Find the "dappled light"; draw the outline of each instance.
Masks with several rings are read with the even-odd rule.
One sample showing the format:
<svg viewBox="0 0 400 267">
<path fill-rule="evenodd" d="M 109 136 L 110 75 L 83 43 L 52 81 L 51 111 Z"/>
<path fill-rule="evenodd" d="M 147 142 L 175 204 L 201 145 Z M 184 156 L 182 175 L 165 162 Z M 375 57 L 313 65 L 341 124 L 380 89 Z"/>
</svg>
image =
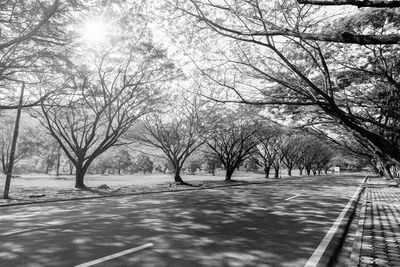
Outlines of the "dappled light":
<svg viewBox="0 0 400 267">
<path fill-rule="evenodd" d="M 382 204 L 399 201 L 400 173 L 400 17 L 399 0 L 290 0 L 279 1 L 215 0 L 114 1 L 94 0 L 33 0 L 27 1 L 0 1 L 0 191 L 0 266 L 154 266 L 299 266 L 313 262 L 324 263 L 358 261 L 352 265 L 400 263 L 400 256 L 387 248 L 400 247 L 400 240 L 395 240 L 396 216 L 400 211 Z M 371 254 L 377 239 L 388 242 L 376 247 L 392 254 L 384 259 Z M 360 185 L 362 175 L 375 173 L 388 180 L 364 179 Z"/>
<path fill-rule="evenodd" d="M 307 178 L 272 186 L 252 186 L 205 190 L 190 192 L 171 193 L 143 196 L 43 204 L 32 206 L 13 207 L 15 216 L 2 217 L 1 229 L 14 222 L 15 228 L 36 228 L 36 230 L 1 237 L 3 241 L 0 247 L 3 263 L 14 262 L 18 258 L 39 266 L 72 266 L 133 247 L 151 242 L 155 246 L 133 255 L 127 255 L 111 261 L 102 266 L 130 265 L 134 263 L 138 266 L 253 266 L 259 264 L 275 266 L 296 266 L 304 264 L 340 212 L 346 204 L 353 189 L 354 178 L 343 179 L 328 177 L 311 185 Z M 31 217 L 21 216 L 33 208 L 43 212 Z M 288 197 L 289 191 L 291 195 L 302 191 L 302 195 L 290 201 L 283 200 Z"/>
</svg>

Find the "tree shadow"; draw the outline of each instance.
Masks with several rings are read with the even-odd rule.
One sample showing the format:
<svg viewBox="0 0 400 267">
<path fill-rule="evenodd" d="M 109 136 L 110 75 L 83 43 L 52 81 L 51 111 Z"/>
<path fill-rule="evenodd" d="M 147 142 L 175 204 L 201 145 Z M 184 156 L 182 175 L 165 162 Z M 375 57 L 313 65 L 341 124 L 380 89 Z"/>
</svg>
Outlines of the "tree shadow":
<svg viewBox="0 0 400 267">
<path fill-rule="evenodd" d="M 150 242 L 154 244 L 152 248 L 103 263 L 98 266 L 299 266 L 304 264 L 310 256 L 347 202 L 354 189 L 354 181 L 345 181 L 324 179 L 321 183 L 314 184 L 298 181 L 278 186 L 263 186 L 239 187 L 176 193 L 85 201 L 18 207 L 15 215 L 9 218 L 2 216 L 3 221 L 0 225 L 4 234 L 8 222 L 14 229 L 39 226 L 45 223 L 54 225 L 15 235 L 2 236 L 0 246 L 0 266 L 73 266 Z M 284 199 L 298 192 L 305 193 L 289 201 Z"/>
</svg>

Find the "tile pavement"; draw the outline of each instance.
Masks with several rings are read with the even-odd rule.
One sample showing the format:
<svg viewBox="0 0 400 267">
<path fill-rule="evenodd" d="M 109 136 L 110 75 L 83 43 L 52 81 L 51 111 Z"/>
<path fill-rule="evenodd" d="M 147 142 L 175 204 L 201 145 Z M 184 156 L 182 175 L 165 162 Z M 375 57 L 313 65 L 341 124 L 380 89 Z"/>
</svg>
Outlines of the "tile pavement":
<svg viewBox="0 0 400 267">
<path fill-rule="evenodd" d="M 390 188 L 380 183 L 367 184 L 358 225 L 355 242 L 350 260 L 349 266 L 400 266 L 400 188 Z"/>
</svg>

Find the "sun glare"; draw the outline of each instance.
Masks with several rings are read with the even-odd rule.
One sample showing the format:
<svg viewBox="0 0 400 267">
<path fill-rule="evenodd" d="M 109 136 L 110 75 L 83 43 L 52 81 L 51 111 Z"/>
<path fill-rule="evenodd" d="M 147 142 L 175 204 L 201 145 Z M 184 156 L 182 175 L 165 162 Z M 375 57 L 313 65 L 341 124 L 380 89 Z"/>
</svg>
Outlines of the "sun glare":
<svg viewBox="0 0 400 267">
<path fill-rule="evenodd" d="M 91 45 L 94 45 L 102 43 L 107 40 L 108 30 L 109 32 L 108 26 L 104 21 L 100 19 L 96 19 L 92 18 L 85 21 L 84 20 L 83 27 L 81 33 L 82 40 L 87 43 Z"/>
</svg>

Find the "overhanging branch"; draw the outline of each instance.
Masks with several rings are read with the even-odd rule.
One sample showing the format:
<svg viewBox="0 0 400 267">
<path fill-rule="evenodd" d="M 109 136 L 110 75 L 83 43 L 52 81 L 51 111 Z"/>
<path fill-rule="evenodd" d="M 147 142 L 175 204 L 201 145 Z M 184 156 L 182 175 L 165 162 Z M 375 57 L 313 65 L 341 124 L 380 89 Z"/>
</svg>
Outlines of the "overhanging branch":
<svg viewBox="0 0 400 267">
<path fill-rule="evenodd" d="M 328 6 L 335 5 L 352 5 L 360 7 L 368 7 L 387 8 L 391 8 L 400 7 L 400 1 L 398 0 L 394 0 L 390 1 L 386 0 L 297 0 L 298 3 L 302 4 L 319 5 L 324 6 L 324 5 Z"/>
</svg>

